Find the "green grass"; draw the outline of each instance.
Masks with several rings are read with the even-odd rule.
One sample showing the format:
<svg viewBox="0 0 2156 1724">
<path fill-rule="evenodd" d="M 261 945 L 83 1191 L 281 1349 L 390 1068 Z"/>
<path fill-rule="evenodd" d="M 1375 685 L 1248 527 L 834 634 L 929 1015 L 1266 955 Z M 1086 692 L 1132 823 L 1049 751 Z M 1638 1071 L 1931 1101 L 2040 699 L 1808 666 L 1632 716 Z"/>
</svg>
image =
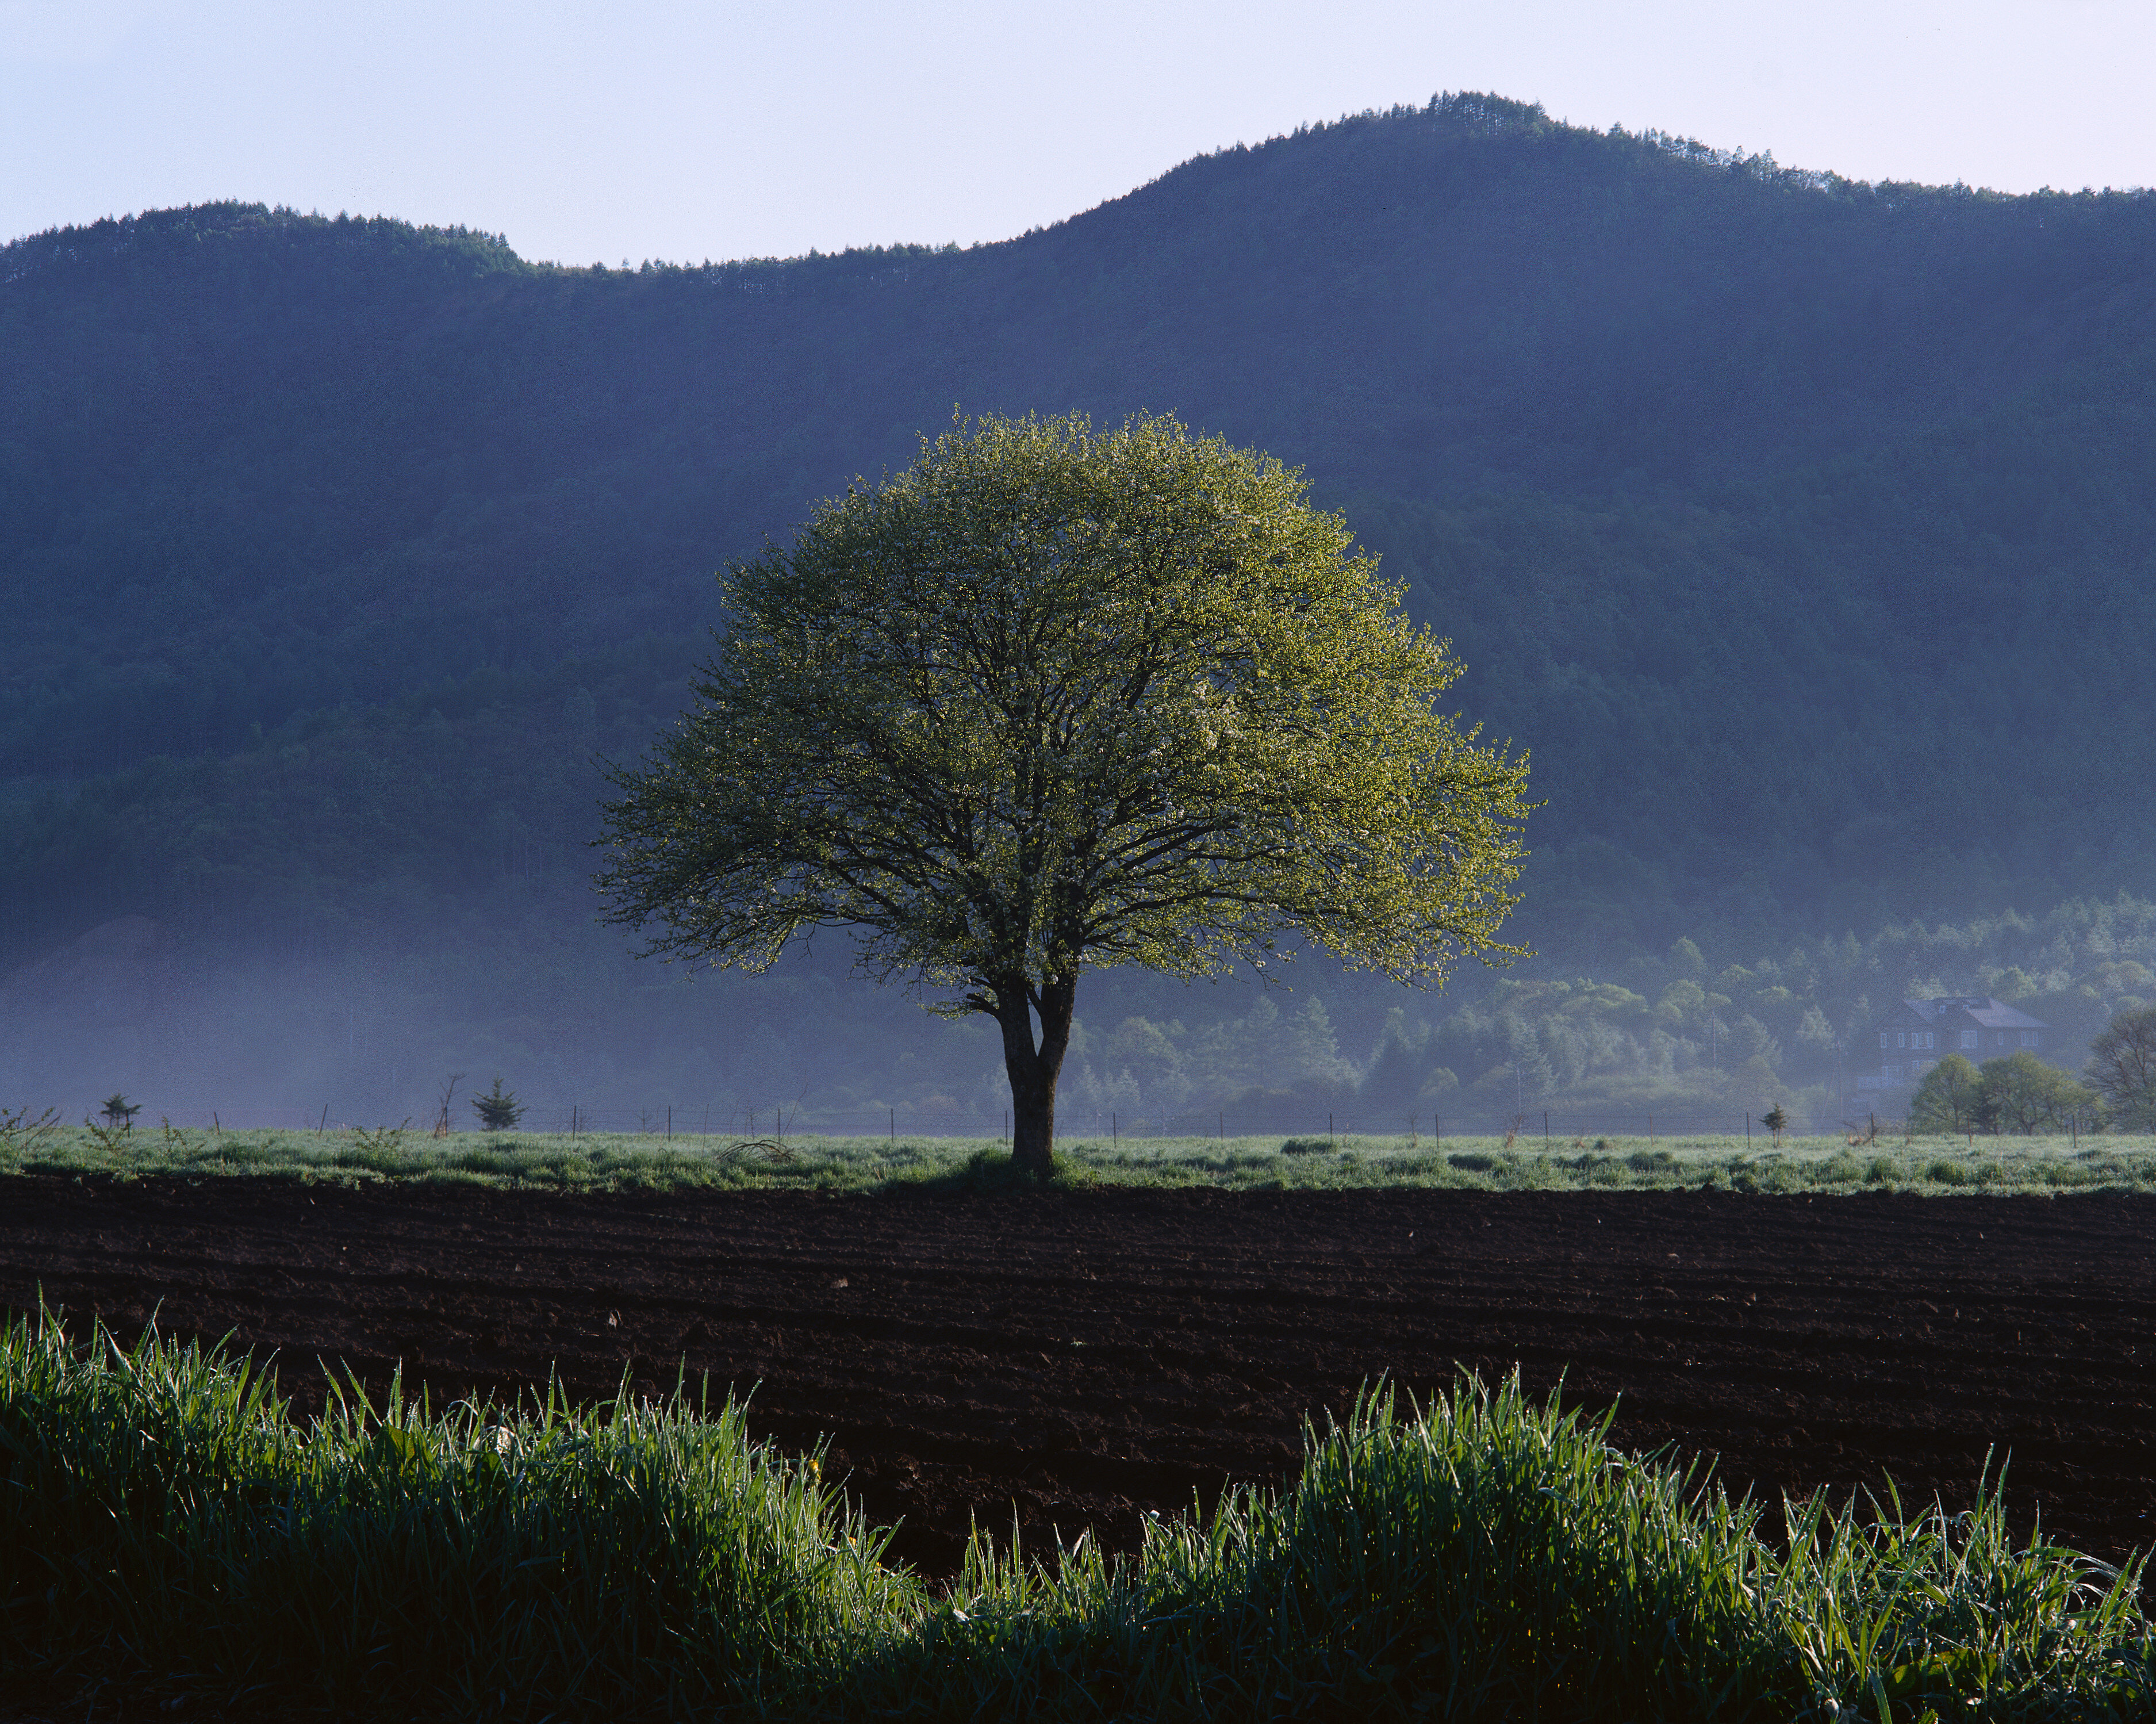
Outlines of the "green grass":
<svg viewBox="0 0 2156 1724">
<path fill-rule="evenodd" d="M 1441 1145 L 1402 1137 L 1065 1140 L 1057 1150 L 1065 1183 L 1268 1190 L 1414 1186 L 1494 1190 L 1715 1189 L 1747 1192 L 1900 1191 L 1937 1194 L 2156 1190 L 2156 1139 L 2143 1136 L 1908 1138 L 1852 1145 L 1842 1138 L 1789 1138 L 1779 1150 L 1761 1135 L 1573 1140 L 1447 1138 Z M 123 1176 L 249 1175 L 359 1183 L 388 1181 L 454 1181 L 568 1190 L 797 1188 L 855 1191 L 927 1184 L 979 1187 L 1003 1183 L 1000 1151 L 966 1138 L 790 1136 L 783 1142 L 639 1135 L 459 1134 L 439 1139 L 398 1131 L 226 1131 L 147 1128 L 131 1133 L 78 1127 L 0 1132 L 0 1173 L 38 1171 Z"/>
<path fill-rule="evenodd" d="M 1830 1511 L 1821 1499 L 1789 1506 L 1787 1541 L 1762 1538 L 1755 1509 L 1689 1475 L 1607 1448 L 1606 1423 L 1471 1383 L 1419 1410 L 1378 1392 L 1308 1443 L 1301 1480 L 1286 1494 L 1235 1493 L 1209 1515 L 1148 1521 L 1137 1558 L 1111 1561 L 1084 1540 L 1049 1562 L 977 1538 L 957 1586 L 942 1592 L 879 1560 L 882 1542 L 814 1464 L 750 1443 L 734 1404 L 413 1408 L 346 1398 L 303 1427 L 246 1362 L 147 1336 L 125 1351 L 100 1332 L 76 1346 L 48 1315 L 0 1331 L 0 1661 L 20 1679 L 110 1680 L 141 1708 L 182 1694 L 284 1716 L 484 1718 L 1566 1719 L 2097 1719 L 2150 1716 L 2156 1649 L 2136 1605 L 2139 1566 L 2119 1572 L 2040 1541 L 2016 1547 L 1993 1492 L 1969 1514 Z"/>
</svg>

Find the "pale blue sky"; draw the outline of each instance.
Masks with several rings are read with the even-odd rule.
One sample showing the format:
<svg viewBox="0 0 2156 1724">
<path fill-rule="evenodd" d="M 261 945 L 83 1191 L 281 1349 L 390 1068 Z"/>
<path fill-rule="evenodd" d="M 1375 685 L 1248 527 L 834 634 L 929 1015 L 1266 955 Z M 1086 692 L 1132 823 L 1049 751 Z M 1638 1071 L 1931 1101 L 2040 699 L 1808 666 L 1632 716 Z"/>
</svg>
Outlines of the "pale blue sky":
<svg viewBox="0 0 2156 1724">
<path fill-rule="evenodd" d="M 1802 6 L 1508 0 L 1435 3 L 1178 0 L 884 4 L 467 3 L 467 0 L 0 0 L 0 239 L 110 214 L 228 197 L 501 230 L 525 256 L 580 262 L 784 255 L 876 242 L 998 239 L 1116 196 L 1197 152 L 1368 107 L 1424 100 L 1438 89 L 1491 89 L 1584 125 L 1671 131 L 1860 178 L 1970 182 L 2011 190 L 2156 182 L 2156 0 L 1881 0 Z"/>
</svg>

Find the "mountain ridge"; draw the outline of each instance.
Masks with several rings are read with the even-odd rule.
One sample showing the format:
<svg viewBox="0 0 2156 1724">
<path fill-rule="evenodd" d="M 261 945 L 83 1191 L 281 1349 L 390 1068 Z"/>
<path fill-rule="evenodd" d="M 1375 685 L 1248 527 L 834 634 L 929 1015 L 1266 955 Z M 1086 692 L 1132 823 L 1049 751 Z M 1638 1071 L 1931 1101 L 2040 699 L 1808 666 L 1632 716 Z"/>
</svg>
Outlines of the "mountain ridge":
<svg viewBox="0 0 2156 1724">
<path fill-rule="evenodd" d="M 1529 937 L 1651 953 L 1681 933 L 1743 944 L 2148 888 L 2156 861 L 2156 733 L 2137 668 L 2156 639 L 2156 197 L 1862 184 L 1650 134 L 1585 131 L 1501 98 L 1459 95 L 1194 158 L 1121 198 L 1008 241 L 619 270 L 526 263 L 498 235 L 222 203 L 56 230 L 0 248 L 0 573 L 12 632 L 0 678 L 0 967 L 127 913 L 155 916 L 180 946 L 542 952 L 546 917 L 581 919 L 579 846 L 595 827 L 593 754 L 631 754 L 677 711 L 711 618 L 710 572 L 967 411 L 1164 411 L 1301 466 L 1468 662 L 1460 706 L 1536 755 Z"/>
</svg>

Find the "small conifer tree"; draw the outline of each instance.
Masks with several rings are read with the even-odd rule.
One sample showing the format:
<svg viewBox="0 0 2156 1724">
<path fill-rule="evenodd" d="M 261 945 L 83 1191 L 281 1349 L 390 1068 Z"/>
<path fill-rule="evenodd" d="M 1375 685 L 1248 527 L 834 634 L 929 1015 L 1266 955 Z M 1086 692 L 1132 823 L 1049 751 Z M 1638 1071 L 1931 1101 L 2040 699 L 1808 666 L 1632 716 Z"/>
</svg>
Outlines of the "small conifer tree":
<svg viewBox="0 0 2156 1724">
<path fill-rule="evenodd" d="M 1762 1117 L 1762 1123 L 1768 1126 L 1772 1134 L 1774 1145 L 1779 1148 L 1789 1122 L 1784 1109 L 1778 1103 Z"/>
<path fill-rule="evenodd" d="M 505 1131 L 514 1128 L 521 1119 L 525 1109 L 513 1092 L 506 1089 L 501 1075 L 496 1073 L 490 1091 L 475 1096 L 472 1104 L 483 1129 L 490 1131 Z"/>
</svg>

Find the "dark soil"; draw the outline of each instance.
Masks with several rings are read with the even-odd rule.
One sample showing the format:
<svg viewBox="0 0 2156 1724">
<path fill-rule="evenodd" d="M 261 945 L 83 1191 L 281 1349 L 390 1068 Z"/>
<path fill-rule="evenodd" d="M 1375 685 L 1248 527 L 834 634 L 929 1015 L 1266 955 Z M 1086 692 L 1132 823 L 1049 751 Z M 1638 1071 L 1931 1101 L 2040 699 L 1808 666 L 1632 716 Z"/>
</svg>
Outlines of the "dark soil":
<svg viewBox="0 0 2156 1724">
<path fill-rule="evenodd" d="M 1451 1382 L 1456 1366 L 1525 1380 L 1594 1408 L 1620 1399 L 1615 1442 L 1717 1456 L 1722 1480 L 1765 1494 L 1897 1481 L 1905 1500 L 1968 1503 L 1988 1454 L 2012 1459 L 2008 1495 L 2017 1523 L 2112 1560 L 2151 1541 L 2156 1510 L 2156 1197 L 1779 1197 L 1705 1194 L 1225 1193 L 1120 1191 L 1021 1196 L 758 1194 L 576 1197 L 465 1187 L 311 1188 L 269 1179 L 114 1183 L 28 1176 L 0 1181 L 0 1305 L 49 1304 L 135 1332 L 156 1310 L 162 1330 L 277 1351 L 282 1387 L 319 1408 L 325 1361 L 379 1387 L 397 1360 L 438 1397 L 514 1394 L 558 1375 L 579 1398 L 670 1389 L 678 1366 L 754 1392 L 752 1426 L 785 1446 L 829 1439 L 829 1460 L 879 1521 L 904 1520 L 895 1551 L 934 1572 L 950 1571 L 972 1519 L 1045 1541 L 1052 1528 L 1132 1546 L 1142 1510 L 1179 1511 L 1233 1480 L 1285 1481 L 1299 1461 L 1301 1421 L 1340 1412 L 1380 1372 L 1418 1393 Z"/>
</svg>

